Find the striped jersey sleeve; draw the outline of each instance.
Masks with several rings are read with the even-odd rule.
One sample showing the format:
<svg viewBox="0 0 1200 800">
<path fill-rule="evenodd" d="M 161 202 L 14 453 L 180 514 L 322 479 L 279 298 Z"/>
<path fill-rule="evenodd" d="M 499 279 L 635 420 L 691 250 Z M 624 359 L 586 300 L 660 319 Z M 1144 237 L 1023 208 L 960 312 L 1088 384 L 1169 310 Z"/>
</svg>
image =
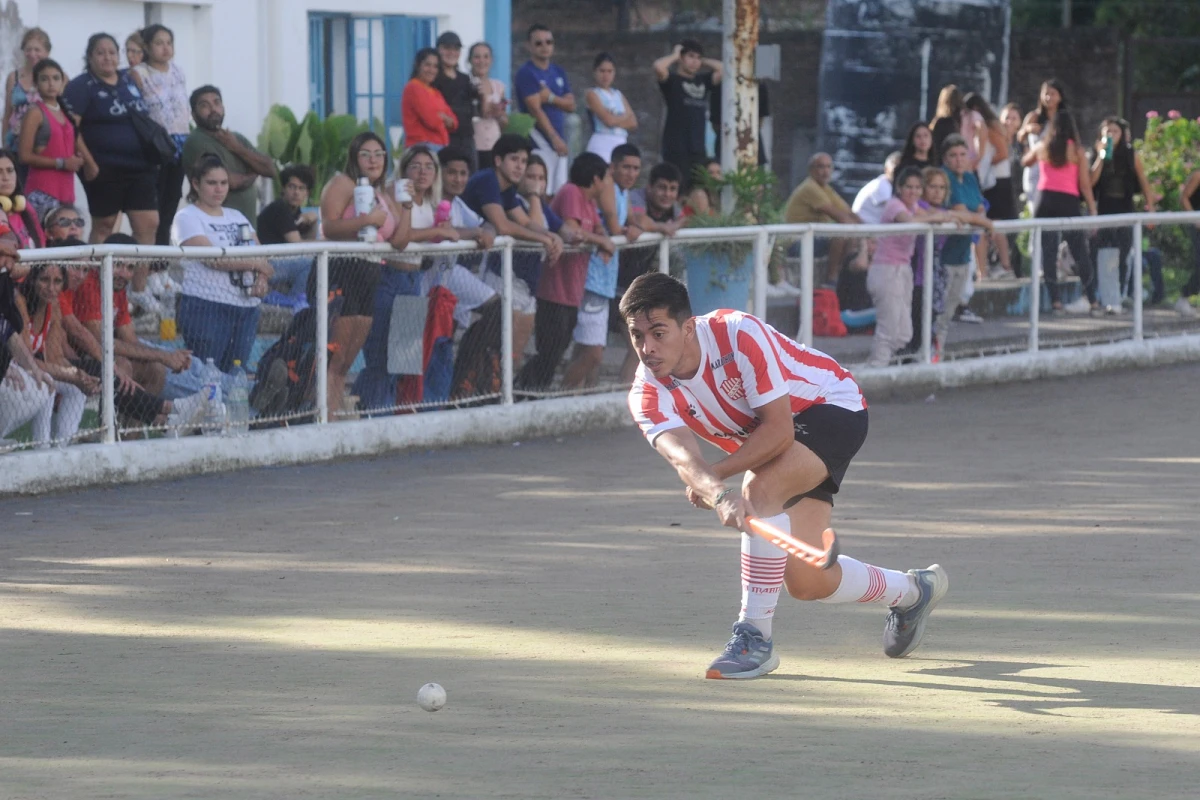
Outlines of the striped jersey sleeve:
<svg viewBox="0 0 1200 800">
<path fill-rule="evenodd" d="M 777 343 L 771 333 L 761 321 L 750 315 L 738 315 L 737 321 L 731 321 L 732 332 L 736 337 L 736 346 L 732 349 L 743 378 L 743 386 L 748 404 L 753 409 L 761 408 L 776 399 L 789 394 L 791 389 L 790 372 L 786 374 Z"/>
<path fill-rule="evenodd" d="M 658 435 L 672 429 L 682 427 L 686 424 L 675 408 L 674 399 L 668 391 L 656 381 L 648 380 L 642 372 L 643 368 L 639 368 L 628 396 L 629 409 L 635 421 L 648 441 L 653 444 Z"/>
</svg>

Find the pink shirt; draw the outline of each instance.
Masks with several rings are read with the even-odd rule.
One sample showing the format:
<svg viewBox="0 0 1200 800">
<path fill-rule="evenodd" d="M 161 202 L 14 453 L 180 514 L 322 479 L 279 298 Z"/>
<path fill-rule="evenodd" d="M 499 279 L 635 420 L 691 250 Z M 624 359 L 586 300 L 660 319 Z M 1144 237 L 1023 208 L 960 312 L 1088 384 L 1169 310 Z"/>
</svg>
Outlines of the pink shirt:
<svg viewBox="0 0 1200 800">
<path fill-rule="evenodd" d="M 377 242 L 387 242 L 395 232 L 397 221 L 391 209 L 380 189 L 375 188 L 376 204 L 384 209 L 387 219 L 383 226 L 378 229 Z M 356 216 L 355 207 L 352 201 L 346 208 L 342 214 L 342 219 L 350 219 Z"/>
<path fill-rule="evenodd" d="M 1054 191 L 1078 197 L 1080 193 L 1079 186 L 1079 166 L 1073 159 L 1061 166 L 1055 166 L 1050 161 L 1039 159 L 1039 174 L 1037 188 L 1038 192 L 1047 191 Z M 1068 141 L 1068 152 L 1074 149 L 1074 141 Z"/>
<path fill-rule="evenodd" d="M 590 252 L 566 252 L 555 262 L 544 269 L 538 283 L 537 298 L 567 306 L 578 307 L 582 300 L 587 276 Z M 566 183 L 551 200 L 550 208 L 564 221 L 575 219 L 585 232 L 594 232 L 600 229 L 601 221 L 596 207 L 586 196 L 581 188 L 574 184 Z"/>
<path fill-rule="evenodd" d="M 884 236 L 877 240 L 876 250 L 873 259 L 873 263 L 884 265 L 909 265 L 915 248 L 916 234 Z M 881 222 L 885 224 L 895 222 L 897 217 L 902 214 L 911 214 L 913 210 L 906 207 L 900 199 L 893 197 L 885 204 Z"/>
</svg>

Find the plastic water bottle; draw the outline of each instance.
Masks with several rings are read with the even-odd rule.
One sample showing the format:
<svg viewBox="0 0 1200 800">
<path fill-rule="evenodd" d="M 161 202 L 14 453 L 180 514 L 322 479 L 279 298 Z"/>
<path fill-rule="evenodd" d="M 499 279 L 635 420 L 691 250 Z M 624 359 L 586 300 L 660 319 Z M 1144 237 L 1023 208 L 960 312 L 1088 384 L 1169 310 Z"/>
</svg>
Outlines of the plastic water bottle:
<svg viewBox="0 0 1200 800">
<path fill-rule="evenodd" d="M 226 421 L 226 409 L 223 399 L 221 373 L 214 363 L 213 358 L 207 358 L 202 374 L 202 389 L 205 401 L 205 409 L 203 417 L 203 434 L 207 436 L 219 436 L 223 434 Z"/>
<path fill-rule="evenodd" d="M 237 436 L 248 434 L 250 419 L 249 390 L 249 380 L 239 360 L 235 360 L 231 384 L 228 394 L 227 403 L 229 427 L 230 434 Z"/>
<path fill-rule="evenodd" d="M 353 195 L 355 212 L 355 216 L 363 216 L 373 212 L 375 205 L 375 193 L 373 188 L 366 177 L 360 177 Z M 369 225 L 360 229 L 358 235 L 360 240 L 366 242 L 376 242 L 378 237 L 378 230 L 375 226 Z"/>
</svg>

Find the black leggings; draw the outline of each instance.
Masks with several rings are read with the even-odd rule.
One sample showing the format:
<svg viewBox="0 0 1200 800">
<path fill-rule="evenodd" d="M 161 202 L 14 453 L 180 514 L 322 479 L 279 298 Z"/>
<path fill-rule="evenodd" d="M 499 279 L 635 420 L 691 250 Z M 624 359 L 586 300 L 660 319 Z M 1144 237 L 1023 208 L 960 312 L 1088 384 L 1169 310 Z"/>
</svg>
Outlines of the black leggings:
<svg viewBox="0 0 1200 800">
<path fill-rule="evenodd" d="M 158 178 L 159 223 L 156 233 L 156 245 L 169 245 L 172 224 L 182 196 L 182 187 L 185 176 L 185 171 L 181 163 L 177 161 L 171 164 L 160 166 Z"/>
<path fill-rule="evenodd" d="M 1119 271 L 1121 292 L 1123 296 L 1130 294 L 1128 283 L 1129 279 L 1128 256 L 1132 247 L 1133 233 L 1132 227 L 1099 228 L 1095 245 L 1097 254 L 1102 248 L 1116 248 L 1119 252 Z M 1132 199 L 1100 197 L 1098 201 L 1098 214 L 1103 215 L 1133 213 L 1134 209 Z"/>
<path fill-rule="evenodd" d="M 522 389 L 539 390 L 547 388 L 552 382 L 558 365 L 571 343 L 578 316 L 578 309 L 538 298 L 535 320 L 535 338 L 537 353 L 523 367 L 518 377 L 517 384 Z"/>
<path fill-rule="evenodd" d="M 1094 305 L 1097 301 L 1097 287 L 1087 242 L 1086 232 L 1081 230 L 1069 230 L 1061 232 L 1076 263 L 1084 291 L 1089 301 Z M 1038 218 L 1067 218 L 1080 216 L 1080 196 L 1045 189 L 1040 194 L 1034 216 Z M 1054 230 L 1042 233 L 1042 263 L 1043 275 L 1052 303 L 1059 303 L 1059 288 L 1057 280 L 1057 245 L 1059 233 Z"/>
<path fill-rule="evenodd" d="M 114 396 L 116 409 L 121 414 L 144 424 L 152 424 L 163 411 L 165 404 L 164 400 L 147 392 L 143 389 L 137 388 L 130 392 L 122 392 L 119 379 L 114 378 Z M 93 377 L 102 379 L 102 364 L 90 356 L 85 355 L 71 363 Z"/>
</svg>

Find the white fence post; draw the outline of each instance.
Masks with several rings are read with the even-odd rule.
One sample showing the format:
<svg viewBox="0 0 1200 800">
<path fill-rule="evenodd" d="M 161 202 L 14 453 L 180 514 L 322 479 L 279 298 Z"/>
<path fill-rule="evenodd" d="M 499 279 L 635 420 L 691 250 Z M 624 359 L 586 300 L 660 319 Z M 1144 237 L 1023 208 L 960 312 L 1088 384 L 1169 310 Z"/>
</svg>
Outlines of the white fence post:
<svg viewBox="0 0 1200 800">
<path fill-rule="evenodd" d="M 1134 259 L 1131 289 L 1134 294 L 1133 301 L 1133 341 L 1142 341 L 1144 337 L 1143 302 L 1143 290 L 1142 286 L 1143 278 L 1143 226 L 1140 220 L 1134 224 L 1132 247 L 1134 255 Z"/>
<path fill-rule="evenodd" d="M 767 313 L 767 295 L 766 288 L 769 280 L 768 271 L 770 252 L 770 236 L 766 229 L 762 228 L 757 232 L 754 243 L 753 256 L 754 261 L 752 307 L 753 314 L 765 320 Z"/>
<path fill-rule="evenodd" d="M 924 235 L 922 306 L 921 360 L 927 364 L 932 362 L 933 295 L 934 252 L 935 238 L 931 227 Z"/>
<path fill-rule="evenodd" d="M 659 253 L 658 251 L 659 266 L 658 271 L 663 274 L 669 274 L 670 270 L 670 239 L 664 234 L 659 244 Z"/>
<path fill-rule="evenodd" d="M 103 257 L 101 268 L 102 361 L 101 409 L 102 442 L 107 444 L 116 443 L 116 434 L 115 394 L 114 389 L 115 374 L 113 284 L 113 256 L 109 254 Z"/>
<path fill-rule="evenodd" d="M 1041 285 L 1043 272 L 1042 231 L 1040 226 L 1035 226 L 1032 230 L 1030 284 L 1030 324 L 1028 348 L 1028 352 L 1037 352 L 1039 348 L 1039 335 L 1038 331 L 1040 311 Z M 1058 269 L 1055 263 L 1052 268 Z"/>
<path fill-rule="evenodd" d="M 316 295 L 315 299 L 316 327 L 316 384 L 317 424 L 328 424 L 328 336 L 329 251 L 323 250 L 318 254 L 316 264 Z"/>
<path fill-rule="evenodd" d="M 801 272 L 800 277 L 799 330 L 797 336 L 801 344 L 811 347 L 813 343 L 813 303 L 814 281 L 814 248 L 815 234 L 811 227 L 803 232 L 801 239 Z"/>
<path fill-rule="evenodd" d="M 513 404 L 514 363 L 515 355 L 513 351 L 513 312 L 512 308 L 513 286 L 513 242 L 509 241 L 503 246 L 501 266 L 502 288 L 502 326 L 501 330 L 502 342 L 502 404 L 507 405 Z"/>
</svg>

